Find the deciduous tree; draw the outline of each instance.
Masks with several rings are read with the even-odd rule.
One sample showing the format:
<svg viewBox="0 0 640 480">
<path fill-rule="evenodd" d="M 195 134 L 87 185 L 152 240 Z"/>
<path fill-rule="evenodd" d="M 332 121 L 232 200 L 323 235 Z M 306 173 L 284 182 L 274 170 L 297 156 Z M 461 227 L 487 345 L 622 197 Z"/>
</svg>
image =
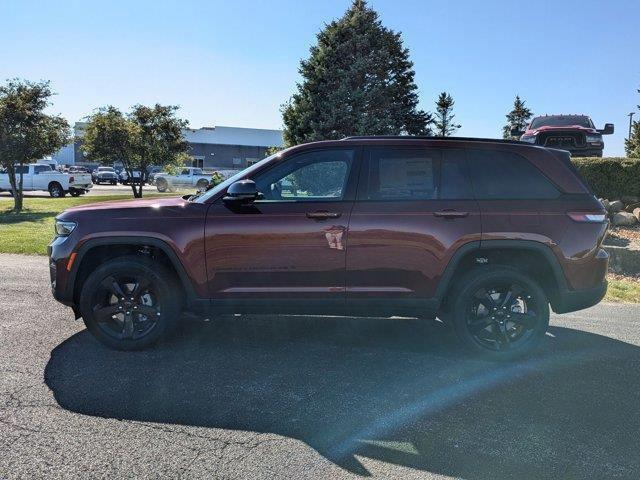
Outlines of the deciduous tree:
<svg viewBox="0 0 640 480">
<path fill-rule="evenodd" d="M 130 182 L 134 197 L 142 198 L 142 186 L 146 179 L 148 167 L 156 165 L 162 166 L 175 163 L 177 158 L 188 151 L 189 147 L 181 131 L 188 126 L 188 121 L 177 118 L 176 113 L 179 107 L 156 105 L 152 107 L 137 105 L 126 115 L 113 106 L 104 107 L 89 117 L 82 141 L 82 148 L 87 158 L 106 164 L 121 162 L 130 179 L 133 178 L 133 171 L 138 170 L 141 174 L 141 183 Z"/>
<path fill-rule="evenodd" d="M 21 211 L 23 207 L 23 177 L 22 168 L 16 176 L 16 167 L 24 165 L 52 154 L 64 146 L 70 139 L 70 130 L 67 121 L 60 116 L 48 115 L 44 113 L 45 108 L 50 105 L 50 99 L 53 94 L 47 81 L 36 83 L 17 79 L 13 79 L 0 86 L 0 165 L 7 171 L 14 200 L 14 209 L 16 213 Z"/>
</svg>

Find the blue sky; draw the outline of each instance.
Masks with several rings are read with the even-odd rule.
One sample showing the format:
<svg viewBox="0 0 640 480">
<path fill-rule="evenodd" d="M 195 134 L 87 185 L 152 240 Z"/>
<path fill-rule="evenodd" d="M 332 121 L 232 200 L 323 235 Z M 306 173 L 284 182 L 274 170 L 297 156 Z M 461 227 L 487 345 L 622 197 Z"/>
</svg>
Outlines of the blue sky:
<svg viewBox="0 0 640 480">
<path fill-rule="evenodd" d="M 125 109 L 136 103 L 178 104 L 193 127 L 224 125 L 263 128 L 281 128 L 280 106 L 291 94 L 298 79 L 298 66 L 323 24 L 343 14 L 351 0 L 298 1 L 290 0 L 252 1 L 61 1 L 0 0 L 0 78 L 50 79 L 57 94 L 52 110 L 73 122 L 108 103 Z M 605 154 L 621 156 L 628 126 L 628 113 L 637 109 L 640 99 L 636 91 L 640 86 L 640 0 L 584 0 L 494 1 L 369 0 L 387 26 L 403 33 L 404 44 L 411 50 L 422 107 L 430 111 L 439 92 L 445 90 L 453 94 L 458 122 L 463 125 L 458 135 L 492 137 L 498 135 L 517 92 L 536 113 L 581 113 L 590 114 L 599 128 L 607 121 L 616 124 L 616 134 L 607 138 Z"/>
</svg>

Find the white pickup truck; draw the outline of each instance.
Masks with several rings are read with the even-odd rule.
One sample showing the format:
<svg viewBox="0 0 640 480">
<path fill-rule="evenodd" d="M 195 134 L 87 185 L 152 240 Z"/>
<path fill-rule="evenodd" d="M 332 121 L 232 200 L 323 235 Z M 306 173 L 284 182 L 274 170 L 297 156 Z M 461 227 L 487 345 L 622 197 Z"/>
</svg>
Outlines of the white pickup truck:
<svg viewBox="0 0 640 480">
<path fill-rule="evenodd" d="M 67 192 L 73 196 L 79 196 L 89 191 L 93 185 L 90 173 L 62 173 L 52 170 L 50 166 L 46 164 L 28 164 L 30 165 L 16 166 L 16 180 L 19 181 L 19 175 L 22 170 L 23 176 L 23 191 L 36 191 L 41 190 L 49 192 L 50 196 L 55 198 L 64 197 Z M 0 191 L 11 191 L 9 176 L 6 172 L 0 172 Z"/>
<path fill-rule="evenodd" d="M 172 191 L 176 190 L 177 188 L 190 187 L 195 187 L 199 190 L 205 190 L 211 181 L 211 174 L 204 174 L 201 168 L 189 167 L 184 169 L 177 175 L 170 175 L 167 173 L 159 173 L 155 174 L 154 181 L 159 192 Z"/>
</svg>

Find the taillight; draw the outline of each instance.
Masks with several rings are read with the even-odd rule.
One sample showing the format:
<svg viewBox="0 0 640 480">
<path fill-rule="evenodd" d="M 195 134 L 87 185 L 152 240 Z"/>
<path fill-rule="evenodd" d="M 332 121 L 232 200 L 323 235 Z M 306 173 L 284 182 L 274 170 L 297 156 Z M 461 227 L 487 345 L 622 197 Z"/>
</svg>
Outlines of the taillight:
<svg viewBox="0 0 640 480">
<path fill-rule="evenodd" d="M 577 222 L 588 223 L 603 223 L 606 219 L 606 214 L 599 212 L 568 212 L 567 215 L 573 220 Z"/>
<path fill-rule="evenodd" d="M 74 178 L 72 175 L 69 179 L 69 183 L 73 183 L 74 182 Z"/>
</svg>

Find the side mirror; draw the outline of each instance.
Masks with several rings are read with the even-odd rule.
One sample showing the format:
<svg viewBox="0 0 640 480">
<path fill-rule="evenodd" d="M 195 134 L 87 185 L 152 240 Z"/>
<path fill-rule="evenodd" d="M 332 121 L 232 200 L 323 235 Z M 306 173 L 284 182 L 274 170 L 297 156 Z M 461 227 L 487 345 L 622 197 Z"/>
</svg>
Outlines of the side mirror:
<svg viewBox="0 0 640 480">
<path fill-rule="evenodd" d="M 524 131 L 514 128 L 515 129 L 511 129 L 510 134 L 513 137 L 521 137 L 524 133 Z"/>
<path fill-rule="evenodd" d="M 246 179 L 235 182 L 228 187 L 227 192 L 223 199 L 224 203 L 230 203 L 246 205 L 253 203 L 258 197 L 259 192 L 254 181 L 247 179 Z"/>
<path fill-rule="evenodd" d="M 604 135 L 609 135 L 614 133 L 614 124 L 610 123 L 606 123 L 604 129 L 598 130 L 598 132 Z"/>
</svg>

